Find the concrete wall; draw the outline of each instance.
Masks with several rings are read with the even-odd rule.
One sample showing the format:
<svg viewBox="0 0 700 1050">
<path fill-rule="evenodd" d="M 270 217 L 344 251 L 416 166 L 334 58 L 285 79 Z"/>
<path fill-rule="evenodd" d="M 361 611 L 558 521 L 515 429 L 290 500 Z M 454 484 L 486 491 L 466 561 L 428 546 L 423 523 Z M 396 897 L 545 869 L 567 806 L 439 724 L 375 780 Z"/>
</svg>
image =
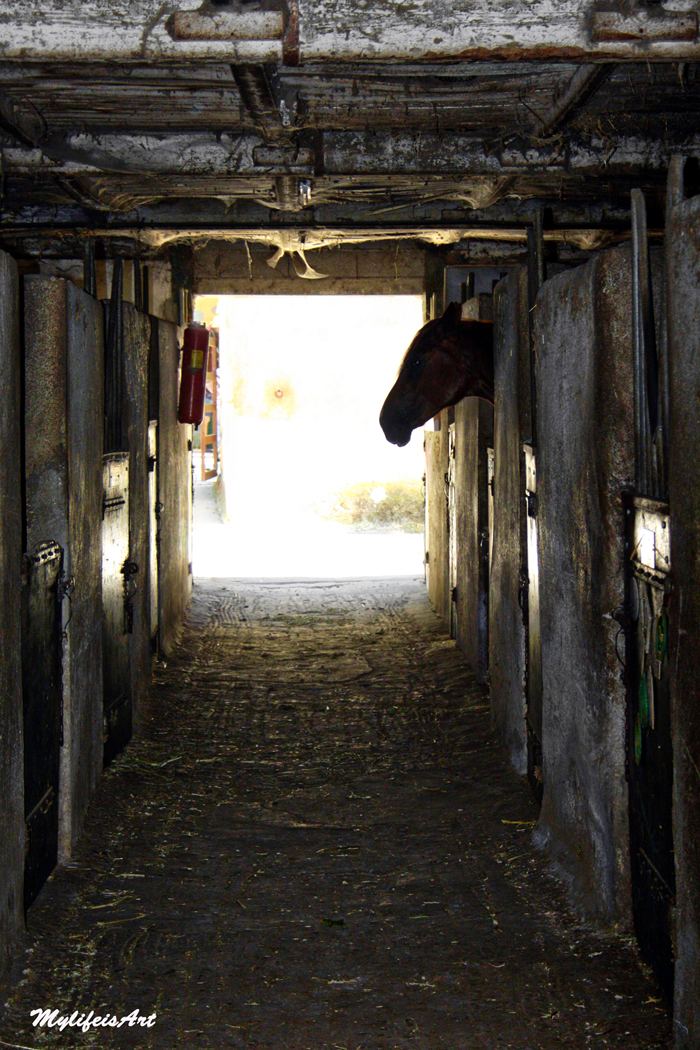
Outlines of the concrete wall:
<svg viewBox="0 0 700 1050">
<path fill-rule="evenodd" d="M 700 196 L 678 205 L 671 213 L 666 235 L 669 282 L 670 431 L 669 452 L 669 475 L 673 584 L 669 614 L 670 624 L 669 651 L 674 672 L 671 685 L 674 768 L 674 837 L 677 893 L 676 898 L 675 1026 L 677 1046 L 686 1050 L 700 1046 L 700 688 L 698 682 L 698 653 L 700 645 L 700 491 L 697 474 L 700 461 L 700 244 L 697 233 L 700 221 Z"/>
<path fill-rule="evenodd" d="M 625 779 L 625 692 L 615 647 L 618 624 L 612 616 L 624 604 L 624 517 L 622 492 L 634 488 L 634 410 L 630 249 L 626 247 L 603 253 L 583 266 L 546 282 L 539 292 L 535 315 L 538 397 L 538 475 L 541 637 L 542 644 L 544 797 L 537 835 L 570 878 L 574 898 L 589 916 L 628 921 L 630 906 L 627 786 Z"/>
<path fill-rule="evenodd" d="M 425 289 L 426 250 L 402 242 L 344 246 L 308 251 L 307 260 L 313 269 L 325 275 L 324 279 L 302 279 L 297 274 L 305 268 L 298 256 L 284 255 L 273 270 L 267 263 L 275 254 L 274 246 L 251 243 L 248 252 L 243 242 L 229 243 L 218 241 L 197 250 L 194 256 L 194 286 L 198 294 L 227 294 L 244 295 L 259 294 L 312 295 L 361 294 L 422 295 Z"/>
<path fill-rule="evenodd" d="M 523 266 L 512 271 L 496 288 L 494 295 L 494 520 L 489 598 L 489 654 L 491 711 L 492 723 L 508 750 L 512 764 L 520 774 L 527 770 L 526 698 L 526 659 L 527 639 L 523 608 L 527 585 L 523 442 L 530 438 L 530 383 L 527 272 Z"/>
<path fill-rule="evenodd" d="M 447 409 L 440 413 L 441 431 L 425 431 L 427 520 L 426 541 L 428 594 L 435 611 L 449 623 L 450 612 L 448 540 L 448 520 L 445 476 L 448 470 L 448 456 L 449 452 L 448 437 Z"/>
<path fill-rule="evenodd" d="M 191 482 L 190 455 L 187 448 L 192 429 L 177 422 L 180 353 L 178 328 L 173 323 L 152 318 L 152 324 L 157 325 L 159 380 L 158 405 L 158 500 L 162 507 L 160 518 L 159 563 L 159 636 L 161 649 L 167 656 L 178 639 L 191 588 L 189 568 L 190 505 Z"/>
<path fill-rule="evenodd" d="M 0 843 L 0 972 L 4 971 L 9 963 L 12 947 L 23 926 L 24 805 L 20 621 L 20 576 L 22 548 L 21 477 L 20 435 L 21 431 L 20 403 L 19 281 L 15 261 L 4 253 L 0 253 L 0 384 L 3 394 L 0 404 L 0 592 L 3 612 L 0 618 Z"/>
<path fill-rule="evenodd" d="M 465 654 L 479 681 L 485 683 L 488 671 L 489 559 L 487 449 L 493 442 L 493 408 L 481 399 L 470 397 L 455 405 L 455 450 L 457 549 L 457 643 Z"/>
<path fill-rule="evenodd" d="M 151 674 L 150 617 L 150 585 L 149 562 L 150 542 L 148 453 L 147 449 L 149 408 L 148 393 L 151 322 L 148 316 L 137 311 L 133 305 L 125 302 L 123 306 L 124 342 L 124 379 L 126 399 L 126 433 L 130 458 L 129 481 L 129 513 L 130 559 L 138 565 L 137 586 L 133 601 L 133 628 L 130 643 L 133 719 L 134 731 L 138 733 L 147 700 Z"/>
<path fill-rule="evenodd" d="M 70 600 L 64 600 L 64 622 L 67 626 L 63 650 L 63 742 L 60 758 L 59 818 L 59 858 L 68 858 L 78 837 L 89 802 L 102 769 L 101 517 L 102 513 L 103 373 L 103 317 L 101 305 L 66 279 L 48 277 L 26 277 L 25 282 L 25 394 L 27 547 L 52 539 L 64 548 L 64 573 L 76 580 Z"/>
</svg>

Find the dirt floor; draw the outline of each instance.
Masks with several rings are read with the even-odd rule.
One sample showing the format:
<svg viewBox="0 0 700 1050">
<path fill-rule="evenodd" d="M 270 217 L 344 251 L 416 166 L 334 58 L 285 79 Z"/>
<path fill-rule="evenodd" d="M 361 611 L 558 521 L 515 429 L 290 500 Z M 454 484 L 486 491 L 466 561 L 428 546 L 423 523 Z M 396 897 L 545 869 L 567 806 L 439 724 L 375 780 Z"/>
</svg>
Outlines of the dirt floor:
<svg viewBox="0 0 700 1050">
<path fill-rule="evenodd" d="M 390 579 L 333 582 L 201 582 L 195 590 L 187 629 L 175 658 L 157 671 L 145 737 L 130 746 L 105 774 L 72 865 L 56 871 L 29 914 L 27 945 L 19 954 L 11 985 L 3 989 L 2 1045 L 30 1047 L 265 1048 L 272 1050 L 546 1050 L 669 1047 L 670 1024 L 629 936 L 584 928 L 567 908 L 563 891 L 530 841 L 537 811 L 526 784 L 510 771 L 491 736 L 487 704 L 454 644 L 428 606 L 422 580 Z M 48 1029 L 31 1027 L 30 1010 L 41 1007 L 122 1017 L 137 1009 L 152 1026 Z"/>
</svg>

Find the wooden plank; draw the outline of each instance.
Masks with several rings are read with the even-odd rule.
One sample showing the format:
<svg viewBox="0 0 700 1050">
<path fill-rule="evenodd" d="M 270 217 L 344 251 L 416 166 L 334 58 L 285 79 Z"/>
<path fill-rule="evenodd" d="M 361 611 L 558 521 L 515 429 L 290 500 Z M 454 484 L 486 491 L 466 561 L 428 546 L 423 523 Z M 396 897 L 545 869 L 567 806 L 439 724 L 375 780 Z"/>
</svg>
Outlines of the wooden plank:
<svg viewBox="0 0 700 1050">
<path fill-rule="evenodd" d="M 246 12 L 216 11 L 210 14 L 203 14 L 199 11 L 176 11 L 171 17 L 170 30 L 174 39 L 180 41 L 204 41 L 227 40 L 256 41 L 281 39 L 285 27 L 282 11 L 250 11 Z"/>
<path fill-rule="evenodd" d="M 630 14 L 613 11 L 598 11 L 592 14 L 592 39 L 597 42 L 611 42 L 632 41 L 648 43 L 663 41 L 695 41 L 698 33 L 698 17 L 696 12 L 661 11 L 640 9 Z"/>
<path fill-rule="evenodd" d="M 104 173 L 178 175 L 185 177 L 245 177 L 255 175 L 295 174 L 313 178 L 316 167 L 329 176 L 386 175 L 398 172 L 405 175 L 499 175 L 528 172 L 550 176 L 558 171 L 577 175 L 625 172 L 664 172 L 676 147 L 659 139 L 617 134 L 601 139 L 590 137 L 571 137 L 565 148 L 560 144 L 530 146 L 522 140 L 512 140 L 499 148 L 477 137 L 456 132 L 411 134 L 392 130 L 370 131 L 361 130 L 325 132 L 318 155 L 307 149 L 295 154 L 280 148 L 270 148 L 254 133 L 216 135 L 205 131 L 164 133 L 110 132 L 103 134 L 78 133 L 52 137 L 35 149 L 19 145 L 4 149 L 4 170 L 22 173 L 38 171 L 74 176 Z M 683 148 L 686 155 L 700 158 L 700 134 L 690 134 Z"/>
<path fill-rule="evenodd" d="M 621 60 L 694 60 L 700 55 L 697 37 L 690 39 L 687 27 L 678 38 L 632 38 L 595 40 L 590 31 L 591 0 L 568 0 L 567 4 L 544 0 L 492 0 L 486 8 L 480 0 L 460 0 L 448 5 L 441 0 L 417 0 L 410 4 L 388 5 L 377 0 L 359 5 L 355 0 L 298 0 L 299 56 L 301 62 L 324 59 L 365 61 L 503 58 L 511 61 L 532 58 L 579 61 L 614 58 Z M 19 6 L 15 0 L 1 0 L 0 8 L 3 30 L 0 57 L 25 60 L 124 61 L 171 59 L 247 63 L 283 62 L 281 40 L 175 40 L 169 31 L 172 7 L 155 0 L 44 0 L 39 4 Z M 181 0 L 177 5 L 181 18 L 191 20 L 200 0 Z M 686 24 L 692 13 L 679 13 L 674 25 Z M 291 65 L 295 59 L 288 47 L 286 56 Z"/>
<path fill-rule="evenodd" d="M 3 847 L 0 853 L 0 900 L 4 901 L 0 913 L 0 971 L 4 971 L 10 961 L 13 948 L 24 929 L 23 896 L 23 873 L 25 848 L 23 766 L 22 697 L 21 687 L 20 572 L 22 557 L 22 524 L 20 382 L 20 299 L 17 263 L 8 255 L 0 251 L 0 378 L 4 395 L 0 409 L 0 590 L 3 612 L 0 628 L 0 824 Z"/>
</svg>

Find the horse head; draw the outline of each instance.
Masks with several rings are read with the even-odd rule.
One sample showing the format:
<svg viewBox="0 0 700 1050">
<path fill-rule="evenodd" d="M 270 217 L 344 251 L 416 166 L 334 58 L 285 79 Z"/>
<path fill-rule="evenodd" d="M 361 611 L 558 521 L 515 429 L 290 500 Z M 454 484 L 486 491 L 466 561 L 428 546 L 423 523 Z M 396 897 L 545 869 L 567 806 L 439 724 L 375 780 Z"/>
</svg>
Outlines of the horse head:
<svg viewBox="0 0 700 1050">
<path fill-rule="evenodd" d="M 461 321 L 461 304 L 450 303 L 440 319 L 427 322 L 418 332 L 404 356 L 397 379 L 382 408 L 379 421 L 387 440 L 399 446 L 407 445 L 413 430 L 437 414 L 441 409 L 455 404 L 466 396 L 479 396 L 493 404 L 493 327 L 489 322 Z"/>
</svg>

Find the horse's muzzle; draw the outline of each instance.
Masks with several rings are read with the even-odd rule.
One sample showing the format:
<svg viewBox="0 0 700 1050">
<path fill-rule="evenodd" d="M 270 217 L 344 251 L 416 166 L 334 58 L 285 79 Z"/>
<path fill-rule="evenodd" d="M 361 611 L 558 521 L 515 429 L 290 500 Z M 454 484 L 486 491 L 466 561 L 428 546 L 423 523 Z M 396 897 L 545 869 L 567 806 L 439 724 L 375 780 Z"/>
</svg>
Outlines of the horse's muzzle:
<svg viewBox="0 0 700 1050">
<path fill-rule="evenodd" d="M 401 447 L 405 446 L 409 443 L 412 431 L 410 427 L 392 422 L 387 422 L 380 417 L 380 424 L 387 440 L 391 443 Z"/>
</svg>

